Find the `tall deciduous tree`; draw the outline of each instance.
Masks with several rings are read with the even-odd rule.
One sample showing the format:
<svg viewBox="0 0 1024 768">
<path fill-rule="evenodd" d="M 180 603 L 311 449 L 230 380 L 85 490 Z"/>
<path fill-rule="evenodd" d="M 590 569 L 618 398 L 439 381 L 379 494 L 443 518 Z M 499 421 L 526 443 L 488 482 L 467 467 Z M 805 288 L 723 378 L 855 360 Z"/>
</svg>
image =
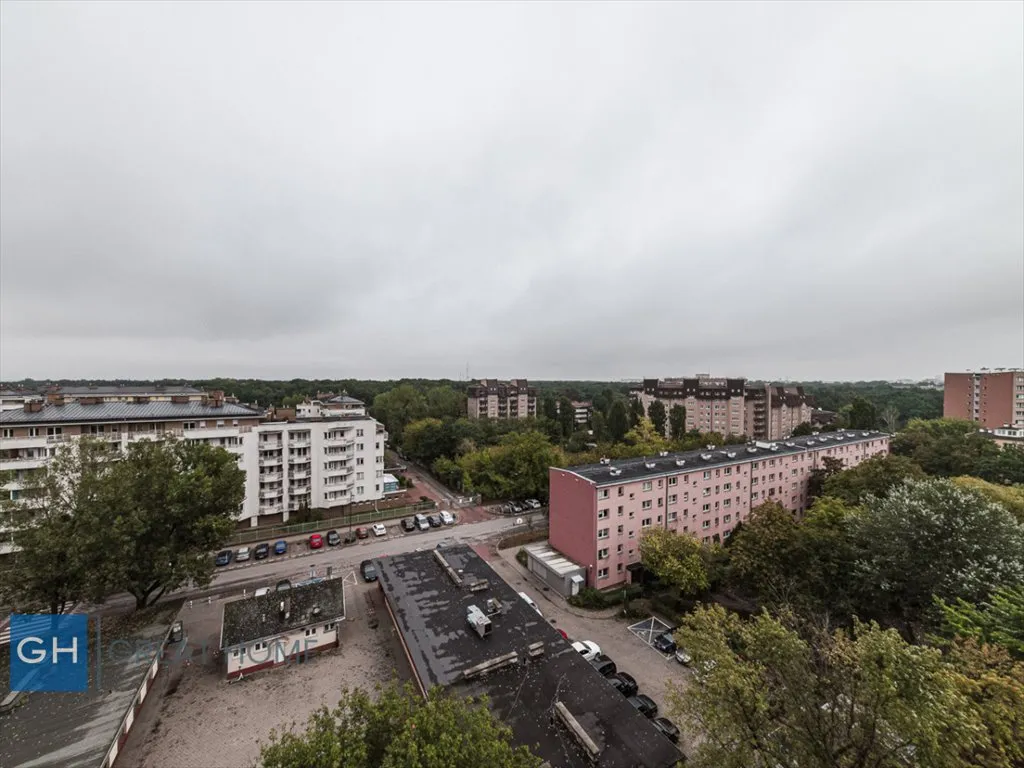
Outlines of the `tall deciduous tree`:
<svg viewBox="0 0 1024 768">
<path fill-rule="evenodd" d="M 554 396 L 550 394 L 544 396 L 542 403 L 542 412 L 544 417 L 554 422 L 558 423 L 558 402 Z"/>
<path fill-rule="evenodd" d="M 559 401 L 558 406 L 558 420 L 563 439 L 567 439 L 572 435 L 575 430 L 575 409 L 570 400 L 566 397 L 562 397 Z"/>
<path fill-rule="evenodd" d="M 692 594 L 708 588 L 708 575 L 702 551 L 702 544 L 695 538 L 687 534 L 677 534 L 662 528 L 651 528 L 641 538 L 639 547 L 643 565 L 663 582 L 676 588 L 682 592 Z"/>
<path fill-rule="evenodd" d="M 676 640 L 688 650 L 698 671 L 695 684 L 670 696 L 671 706 L 702 740 L 690 762 L 699 768 L 775 768 L 779 766 L 866 768 L 906 768 L 916 766 L 963 768 L 963 754 L 973 752 L 984 739 L 981 713 L 960 687 L 958 677 L 943 661 L 938 650 L 907 644 L 896 631 L 880 629 L 877 625 L 855 623 L 852 633 L 815 631 L 807 639 L 785 623 L 764 613 L 747 622 L 715 605 L 698 609 L 686 618 Z"/>
<path fill-rule="evenodd" d="M 610 435 L 607 420 L 605 416 L 602 412 L 595 410 L 592 415 L 591 420 L 591 429 L 593 433 L 593 438 L 595 442 L 600 442 L 608 440 Z"/>
<path fill-rule="evenodd" d="M 89 529 L 84 543 L 95 556 L 93 576 L 107 591 L 126 591 L 134 596 L 139 609 L 158 600 L 167 591 L 176 589 L 190 582 L 205 587 L 212 579 L 213 567 L 210 552 L 221 546 L 235 526 L 235 518 L 244 498 L 244 475 L 234 455 L 206 444 L 170 441 L 141 441 L 131 444 L 126 455 L 111 466 L 100 490 L 100 503 L 89 510 L 89 518 L 81 523 Z"/>
<path fill-rule="evenodd" d="M 891 490 L 887 497 L 870 499 L 855 520 L 854 534 L 861 552 L 857 565 L 860 578 L 865 588 L 873 586 L 873 599 L 869 604 L 885 615 L 899 617 L 909 630 L 929 618 L 934 609 L 933 596 L 948 602 L 961 598 L 972 603 L 980 602 L 1001 585 L 1024 583 L 1024 528 L 1004 506 L 990 501 L 980 494 L 943 479 L 931 479 L 918 482 L 909 481 Z"/>
<path fill-rule="evenodd" d="M 425 394 L 426 410 L 429 417 L 440 419 L 449 417 L 458 418 L 466 415 L 466 394 L 448 386 L 439 386 L 428 389 Z"/>
<path fill-rule="evenodd" d="M 838 498 L 849 504 L 858 504 L 868 495 L 885 496 L 890 489 L 909 479 L 916 480 L 925 478 L 924 473 L 916 463 L 907 457 L 888 455 L 879 455 L 866 460 L 854 467 L 831 475 L 824 481 L 823 495 Z"/>
<path fill-rule="evenodd" d="M 393 444 L 400 444 L 405 426 L 410 423 L 427 415 L 427 403 L 425 397 L 417 388 L 410 384 L 402 384 L 375 397 L 372 408 L 373 415 L 384 424 L 389 434 L 389 438 Z"/>
<path fill-rule="evenodd" d="M 928 475 L 949 477 L 963 475 L 978 475 L 979 468 L 985 460 L 991 460 L 999 455 L 1000 449 L 995 443 L 978 432 L 977 425 L 969 421 L 942 418 L 929 420 L 915 419 L 910 421 L 903 430 L 896 434 L 891 442 L 892 453 L 912 458 Z"/>
<path fill-rule="evenodd" d="M 492 499 L 520 499 L 533 497 L 548 498 L 548 472 L 550 467 L 564 465 L 565 457 L 561 450 L 549 442 L 545 435 L 535 431 L 507 434 L 499 444 L 463 455 L 458 462 L 463 471 L 464 486 L 467 491 L 481 493 L 484 497 Z"/>
<path fill-rule="evenodd" d="M 827 456 L 823 458 L 822 467 L 818 468 L 812 469 L 808 480 L 808 495 L 811 500 L 815 499 L 822 495 L 826 482 L 833 476 L 842 471 L 844 464 L 843 460 L 837 457 Z"/>
<path fill-rule="evenodd" d="M 1007 585 L 995 590 L 989 598 L 979 605 L 959 599 L 952 604 L 938 601 L 943 617 L 943 626 L 947 633 L 964 638 L 972 638 L 980 642 L 999 645 L 1016 658 L 1024 661 L 1024 585 Z"/>
<path fill-rule="evenodd" d="M 1007 486 L 994 484 L 976 477 L 960 476 L 952 479 L 955 484 L 975 491 L 991 501 L 1001 504 L 1009 510 L 1020 523 L 1024 524 L 1024 485 Z"/>
<path fill-rule="evenodd" d="M 666 436 L 667 414 L 665 406 L 660 400 L 654 400 L 648 410 L 648 417 L 652 423 L 657 434 L 663 437 Z"/>
<path fill-rule="evenodd" d="M 797 437 L 802 436 L 807 436 L 812 434 L 815 428 L 808 422 L 803 422 L 793 429 L 792 435 Z"/>
<path fill-rule="evenodd" d="M 897 431 L 899 425 L 900 413 L 897 407 L 891 404 L 884 407 L 879 415 L 879 418 L 883 426 L 888 432 L 893 433 Z"/>
<path fill-rule="evenodd" d="M 628 415 L 630 428 L 634 427 L 641 420 L 646 416 L 645 408 L 642 401 L 639 397 L 635 397 L 630 400 Z"/>
<path fill-rule="evenodd" d="M 667 449 L 668 445 L 662 434 L 657 432 L 650 419 L 642 418 L 625 436 L 624 441 L 644 454 L 654 454 Z"/>
<path fill-rule="evenodd" d="M 629 428 L 629 424 L 626 406 L 623 401 L 620 399 L 613 402 L 609 412 L 608 423 L 608 427 L 612 441 L 618 443 L 623 441 Z"/>
<path fill-rule="evenodd" d="M 18 501 L 6 501 L 0 513 L 10 524 L 14 543 L 18 549 L 11 555 L 9 567 L 0 569 L 0 591 L 6 603 L 16 608 L 30 611 L 44 608 L 51 613 L 58 613 L 95 591 L 90 563 L 94 555 L 89 549 L 90 530 L 87 522 L 108 513 L 101 496 L 111 468 L 111 450 L 106 443 L 85 439 L 61 445 L 45 469 L 38 470 L 36 479 L 27 483 Z M 117 552 L 103 552 L 105 556 L 117 556 Z"/>
<path fill-rule="evenodd" d="M 874 405 L 864 398 L 858 397 L 852 401 L 849 416 L 849 427 L 853 429 L 874 429 L 877 425 L 877 411 Z"/>
<path fill-rule="evenodd" d="M 678 405 L 673 405 L 669 413 L 670 439 L 678 441 L 684 438 L 686 431 L 686 406 Z"/>
<path fill-rule="evenodd" d="M 729 542 L 730 562 L 730 578 L 734 583 L 758 594 L 772 603 L 785 604 L 794 602 L 797 593 L 806 587 L 802 577 L 805 555 L 803 544 L 799 536 L 798 525 L 792 513 L 776 502 L 767 502 L 752 509 L 740 530 L 732 535 Z"/>
<path fill-rule="evenodd" d="M 393 685 L 381 690 L 375 701 L 362 690 L 344 691 L 338 706 L 333 711 L 323 706 L 311 716 L 304 731 L 272 732 L 268 743 L 261 747 L 260 768 L 448 768 L 539 768 L 541 762 L 524 747 L 510 744 L 511 730 L 493 717 L 486 707 L 486 701 L 446 695 L 440 688 L 434 688 L 424 701 L 408 686 L 401 690 Z"/>
</svg>

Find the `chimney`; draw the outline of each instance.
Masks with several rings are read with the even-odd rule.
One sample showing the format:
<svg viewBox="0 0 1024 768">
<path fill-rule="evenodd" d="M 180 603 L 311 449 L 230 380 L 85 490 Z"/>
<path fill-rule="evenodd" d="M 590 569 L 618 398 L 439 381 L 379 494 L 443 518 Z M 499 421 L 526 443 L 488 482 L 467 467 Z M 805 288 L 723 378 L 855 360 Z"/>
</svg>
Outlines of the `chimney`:
<svg viewBox="0 0 1024 768">
<path fill-rule="evenodd" d="M 24 412 L 29 413 L 37 413 L 41 411 L 43 406 L 43 402 L 35 400 L 37 401 L 29 401 L 25 402 L 24 407 Z"/>
<path fill-rule="evenodd" d="M 51 403 L 57 406 L 64 406 L 66 401 L 64 395 L 60 394 L 52 396 Z"/>
<path fill-rule="evenodd" d="M 184 404 L 189 402 L 189 399 L 187 395 L 172 395 L 171 402 L 177 404 Z"/>
</svg>

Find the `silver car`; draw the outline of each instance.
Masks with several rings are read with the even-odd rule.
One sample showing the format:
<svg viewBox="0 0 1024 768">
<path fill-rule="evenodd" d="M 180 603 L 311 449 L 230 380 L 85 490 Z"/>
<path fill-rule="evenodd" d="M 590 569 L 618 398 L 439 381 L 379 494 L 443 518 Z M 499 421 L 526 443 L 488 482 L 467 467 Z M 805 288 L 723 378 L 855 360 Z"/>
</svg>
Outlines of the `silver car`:
<svg viewBox="0 0 1024 768">
<path fill-rule="evenodd" d="M 237 550 L 235 556 L 235 562 L 241 562 L 248 561 L 251 556 L 251 552 L 250 548 L 246 546 L 247 547 L 242 547 Z"/>
</svg>

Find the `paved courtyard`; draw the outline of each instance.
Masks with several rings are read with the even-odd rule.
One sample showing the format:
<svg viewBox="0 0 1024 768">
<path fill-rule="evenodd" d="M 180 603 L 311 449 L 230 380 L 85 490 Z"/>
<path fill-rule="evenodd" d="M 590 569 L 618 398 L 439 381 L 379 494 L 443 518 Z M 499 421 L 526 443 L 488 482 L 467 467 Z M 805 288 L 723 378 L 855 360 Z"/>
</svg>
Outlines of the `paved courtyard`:
<svg viewBox="0 0 1024 768">
<path fill-rule="evenodd" d="M 376 586 L 359 583 L 346 591 L 348 619 L 342 625 L 339 648 L 298 665 L 276 668 L 229 684 L 215 659 L 195 655 L 195 662 L 174 672 L 161 672 L 152 699 L 148 699 L 118 761 L 119 768 L 249 768 L 257 762 L 261 741 L 266 741 L 271 730 L 287 728 L 293 722 L 301 726 L 317 707 L 336 705 L 343 687 L 370 689 L 395 677 L 408 680 L 408 667 Z M 211 630 L 219 631 L 219 605 L 216 601 L 183 610 L 182 617 L 191 642 L 198 646 L 211 638 Z"/>
</svg>

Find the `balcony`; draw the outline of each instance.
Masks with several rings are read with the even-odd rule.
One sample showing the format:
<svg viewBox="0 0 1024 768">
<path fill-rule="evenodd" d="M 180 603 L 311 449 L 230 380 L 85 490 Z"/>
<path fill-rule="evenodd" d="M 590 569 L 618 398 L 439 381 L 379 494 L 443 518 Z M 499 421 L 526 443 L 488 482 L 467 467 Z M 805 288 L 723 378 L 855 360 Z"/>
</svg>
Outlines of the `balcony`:
<svg viewBox="0 0 1024 768">
<path fill-rule="evenodd" d="M 259 481 L 262 483 L 268 482 L 283 481 L 283 472 L 270 472 L 270 473 L 259 474 Z"/>
<path fill-rule="evenodd" d="M 282 448 L 282 442 L 279 438 L 275 440 L 268 440 L 260 441 L 259 446 L 259 450 L 276 450 Z"/>
<path fill-rule="evenodd" d="M 259 514 L 276 514 L 284 511 L 284 506 L 281 504 L 269 504 L 265 505 L 261 504 L 259 510 Z"/>
<path fill-rule="evenodd" d="M 352 472 L 352 468 L 348 466 L 331 469 L 324 469 L 324 475 L 328 477 L 333 477 L 346 476 Z"/>
<path fill-rule="evenodd" d="M 306 455 L 304 456 L 289 456 L 288 461 L 289 465 L 303 464 L 307 464 L 311 462 L 311 455 Z"/>
<path fill-rule="evenodd" d="M 260 467 L 273 466 L 279 466 L 282 464 L 283 460 L 282 456 L 278 455 L 279 456 L 274 456 L 262 458 L 259 459 L 258 464 Z"/>
<path fill-rule="evenodd" d="M 294 438 L 289 441 L 289 448 L 304 448 L 310 446 L 310 438 L 304 438 L 296 439 Z"/>
<path fill-rule="evenodd" d="M 311 476 L 310 470 L 307 468 L 301 468 L 290 471 L 290 478 L 294 480 L 297 479 L 305 479 Z"/>
<path fill-rule="evenodd" d="M 308 496 L 311 492 L 311 487 L 307 485 L 305 486 L 294 486 L 289 489 L 289 495 L 293 497 L 298 496 Z"/>
<path fill-rule="evenodd" d="M 274 489 L 265 489 L 260 491 L 260 497 L 261 501 L 281 498 L 283 494 L 283 489 L 279 487 Z"/>
</svg>

